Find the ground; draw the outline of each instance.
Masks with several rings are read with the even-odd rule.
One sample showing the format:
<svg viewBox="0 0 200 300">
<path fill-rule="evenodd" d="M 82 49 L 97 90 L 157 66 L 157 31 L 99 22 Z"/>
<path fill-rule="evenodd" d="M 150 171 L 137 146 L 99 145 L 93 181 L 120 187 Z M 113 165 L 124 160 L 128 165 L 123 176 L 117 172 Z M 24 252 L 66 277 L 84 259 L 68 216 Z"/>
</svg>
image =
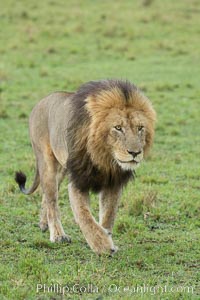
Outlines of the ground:
<svg viewBox="0 0 200 300">
<path fill-rule="evenodd" d="M 1 299 L 132 299 L 200 299 L 199 281 L 200 255 L 199 239 L 200 189 L 200 160 L 199 149 L 200 145 L 199 124 L 200 87 L 199 83 L 200 13 L 199 0 L 165 1 L 158 0 L 144 1 L 90 1 L 62 1 L 46 0 L 37 2 L 8 0 L 2 5 L 0 13 L 0 151 L 1 259 L 0 271 L 1 283 Z M 102 78 L 116 78 L 127 79 L 139 86 L 152 101 L 158 115 L 155 142 L 150 156 L 137 172 L 136 180 L 130 183 L 124 191 L 114 230 L 114 240 L 120 251 L 112 258 L 96 256 L 88 247 L 73 218 L 68 199 L 67 188 L 67 180 L 62 186 L 60 196 L 63 226 L 72 239 L 72 245 L 49 243 L 49 233 L 42 233 L 38 227 L 40 200 L 39 191 L 28 197 L 21 195 L 13 179 L 15 170 L 21 169 L 28 175 L 28 186 L 33 182 L 35 162 L 28 135 L 28 117 L 34 105 L 43 97 L 52 91 L 63 90 L 73 91 L 83 82 Z M 96 196 L 91 195 L 93 212 L 97 217 L 98 201 Z M 64 297 L 60 293 L 65 285 L 66 287 Z"/>
</svg>

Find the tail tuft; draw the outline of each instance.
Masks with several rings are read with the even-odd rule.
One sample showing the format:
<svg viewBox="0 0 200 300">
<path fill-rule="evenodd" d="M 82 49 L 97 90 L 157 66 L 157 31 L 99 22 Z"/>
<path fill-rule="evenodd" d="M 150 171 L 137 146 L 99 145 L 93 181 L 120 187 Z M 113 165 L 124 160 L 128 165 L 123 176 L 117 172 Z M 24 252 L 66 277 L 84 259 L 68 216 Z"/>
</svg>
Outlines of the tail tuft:
<svg viewBox="0 0 200 300">
<path fill-rule="evenodd" d="M 21 192 L 26 195 L 29 195 L 33 193 L 37 188 L 40 182 L 39 174 L 38 169 L 38 167 L 36 170 L 35 177 L 34 181 L 31 187 L 28 189 L 25 188 L 26 180 L 26 175 L 21 171 L 16 172 L 15 175 L 15 180 L 17 183 L 19 187 Z"/>
<path fill-rule="evenodd" d="M 24 190 L 25 188 L 26 179 L 26 175 L 21 171 L 19 171 L 15 173 L 15 180 L 19 186 L 20 190 Z"/>
</svg>

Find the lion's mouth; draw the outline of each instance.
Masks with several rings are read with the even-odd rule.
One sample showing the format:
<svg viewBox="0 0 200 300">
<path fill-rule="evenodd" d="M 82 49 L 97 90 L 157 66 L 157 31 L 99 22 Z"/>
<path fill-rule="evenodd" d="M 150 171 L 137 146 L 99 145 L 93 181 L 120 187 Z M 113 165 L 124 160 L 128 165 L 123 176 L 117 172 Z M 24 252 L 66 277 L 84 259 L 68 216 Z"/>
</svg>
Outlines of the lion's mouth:
<svg viewBox="0 0 200 300">
<path fill-rule="evenodd" d="M 137 162 L 137 161 L 133 159 L 134 160 L 124 161 L 118 159 L 119 162 L 124 164 L 129 163 L 135 164 L 139 164 L 139 162 Z"/>
</svg>

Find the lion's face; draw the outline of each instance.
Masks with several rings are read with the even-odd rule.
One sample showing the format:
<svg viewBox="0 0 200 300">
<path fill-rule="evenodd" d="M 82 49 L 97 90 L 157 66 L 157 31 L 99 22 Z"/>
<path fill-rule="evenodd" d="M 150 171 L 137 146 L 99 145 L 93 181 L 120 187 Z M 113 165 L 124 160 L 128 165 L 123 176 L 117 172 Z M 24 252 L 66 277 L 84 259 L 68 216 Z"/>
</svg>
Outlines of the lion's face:
<svg viewBox="0 0 200 300">
<path fill-rule="evenodd" d="M 116 110 L 107 116 L 104 124 L 108 124 L 106 125 L 109 126 L 107 138 L 107 143 L 109 147 L 114 160 L 122 169 L 127 170 L 135 169 L 140 164 L 143 159 L 144 155 L 146 141 L 147 127 L 147 122 L 142 114 L 138 112 L 131 112 L 130 110 L 122 111 Z"/>
</svg>

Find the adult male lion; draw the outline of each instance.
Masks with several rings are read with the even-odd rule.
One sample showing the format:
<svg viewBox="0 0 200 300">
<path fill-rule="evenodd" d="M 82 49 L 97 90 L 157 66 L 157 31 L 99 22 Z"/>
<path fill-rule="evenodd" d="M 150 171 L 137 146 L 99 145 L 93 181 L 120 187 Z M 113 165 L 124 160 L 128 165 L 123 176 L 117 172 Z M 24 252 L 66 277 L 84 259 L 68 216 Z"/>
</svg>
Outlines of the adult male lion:
<svg viewBox="0 0 200 300">
<path fill-rule="evenodd" d="M 16 180 L 23 194 L 30 194 L 34 192 L 40 183 L 43 191 L 42 206 L 40 221 L 40 227 L 42 231 L 50 228 L 50 241 L 65 241 L 70 242 L 70 238 L 65 234 L 59 217 L 58 198 L 58 188 L 64 176 L 68 173 L 69 179 L 68 187 L 70 200 L 75 219 L 92 250 L 99 254 L 106 252 L 115 252 L 116 248 L 113 243 L 111 234 L 122 188 L 132 176 L 132 172 L 140 163 L 152 144 L 154 132 L 155 112 L 149 100 L 134 85 L 127 81 L 113 80 L 104 80 L 100 81 L 92 81 L 81 86 L 76 93 L 57 92 L 52 94 L 40 101 L 32 111 L 29 124 L 31 141 L 36 158 L 36 173 L 34 183 L 30 189 L 25 189 L 26 176 L 21 172 L 16 172 Z M 100 204 L 99 223 L 95 221 L 90 211 L 89 202 L 89 190 L 99 193 Z"/>
</svg>

